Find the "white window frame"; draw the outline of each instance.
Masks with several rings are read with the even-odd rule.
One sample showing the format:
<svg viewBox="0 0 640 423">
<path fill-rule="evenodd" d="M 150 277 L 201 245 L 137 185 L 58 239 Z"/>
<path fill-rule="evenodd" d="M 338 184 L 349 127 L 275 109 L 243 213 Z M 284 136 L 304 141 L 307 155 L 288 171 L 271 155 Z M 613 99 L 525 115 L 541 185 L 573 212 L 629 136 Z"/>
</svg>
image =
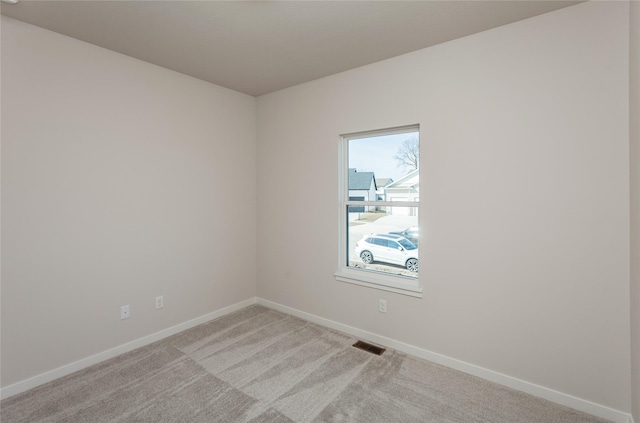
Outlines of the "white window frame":
<svg viewBox="0 0 640 423">
<path fill-rule="evenodd" d="M 399 207 L 418 207 L 418 216 L 420 216 L 420 201 L 357 201 L 349 200 L 348 170 L 349 164 L 348 144 L 350 140 L 403 133 L 419 132 L 419 124 L 400 127 L 346 134 L 340 135 L 339 150 L 339 181 L 338 200 L 339 214 L 338 232 L 339 236 L 338 257 L 338 269 L 335 274 L 335 279 L 339 281 L 415 297 L 422 298 L 423 290 L 420 284 L 419 277 L 415 278 L 352 267 L 348 267 L 348 252 L 347 248 L 348 224 L 347 207 L 353 205 Z"/>
</svg>

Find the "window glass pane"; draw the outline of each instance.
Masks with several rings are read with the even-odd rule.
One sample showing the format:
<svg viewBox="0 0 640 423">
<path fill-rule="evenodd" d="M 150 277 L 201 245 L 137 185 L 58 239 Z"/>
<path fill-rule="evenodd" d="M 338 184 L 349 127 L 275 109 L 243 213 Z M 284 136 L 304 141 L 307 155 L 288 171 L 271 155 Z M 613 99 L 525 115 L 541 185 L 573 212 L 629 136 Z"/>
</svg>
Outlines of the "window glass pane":
<svg viewBox="0 0 640 423">
<path fill-rule="evenodd" d="M 360 199 L 366 201 L 417 201 L 418 195 L 418 190 L 413 188 L 418 186 L 419 153 L 419 133 L 416 131 L 396 134 L 373 136 L 348 140 L 348 191 L 347 198 L 355 200 Z"/>
<path fill-rule="evenodd" d="M 347 257 L 347 266 L 357 268 L 414 278 L 418 277 L 418 252 L 419 248 L 418 211 L 417 207 L 391 207 L 386 210 L 373 210 L 366 212 L 353 212 L 353 206 L 348 206 Z"/>
</svg>

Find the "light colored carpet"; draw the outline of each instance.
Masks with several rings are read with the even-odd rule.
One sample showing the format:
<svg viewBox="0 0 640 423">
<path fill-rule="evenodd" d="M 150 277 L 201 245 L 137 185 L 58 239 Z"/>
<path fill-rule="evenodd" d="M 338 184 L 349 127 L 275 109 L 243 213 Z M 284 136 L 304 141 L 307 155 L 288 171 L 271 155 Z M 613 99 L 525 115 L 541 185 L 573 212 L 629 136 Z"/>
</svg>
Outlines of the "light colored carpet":
<svg viewBox="0 0 640 423">
<path fill-rule="evenodd" d="M 444 423 L 493 422 L 563 422 L 597 423 L 603 420 L 499 385 L 392 350 L 378 356 L 353 348 L 354 338 L 261 306 L 255 305 L 7 399 L 0 403 L 0 415 L 2 423 L 25 422 L 332 422 L 432 422 Z"/>
</svg>

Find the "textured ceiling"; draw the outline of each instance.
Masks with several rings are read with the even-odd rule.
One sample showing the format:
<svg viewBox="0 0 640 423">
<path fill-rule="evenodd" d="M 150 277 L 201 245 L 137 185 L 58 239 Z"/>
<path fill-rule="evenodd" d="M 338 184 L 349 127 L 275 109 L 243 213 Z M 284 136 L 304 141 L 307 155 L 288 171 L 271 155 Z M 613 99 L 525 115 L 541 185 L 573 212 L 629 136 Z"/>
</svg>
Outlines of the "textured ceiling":
<svg viewBox="0 0 640 423">
<path fill-rule="evenodd" d="M 23 0 L 16 4 L 1 3 L 1 14 L 241 92 L 257 96 L 492 28 L 531 17 L 577 3 L 572 1 L 284 1 L 35 1 Z"/>
</svg>

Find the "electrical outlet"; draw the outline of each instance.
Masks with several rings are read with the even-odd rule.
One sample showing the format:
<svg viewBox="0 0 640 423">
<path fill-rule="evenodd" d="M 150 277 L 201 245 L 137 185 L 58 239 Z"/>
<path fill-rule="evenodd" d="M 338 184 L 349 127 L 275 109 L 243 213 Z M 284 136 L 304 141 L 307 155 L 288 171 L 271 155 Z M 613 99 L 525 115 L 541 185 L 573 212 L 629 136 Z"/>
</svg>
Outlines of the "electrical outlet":
<svg viewBox="0 0 640 423">
<path fill-rule="evenodd" d="M 121 306 L 121 317 L 120 315 L 121 320 L 128 319 L 130 316 L 130 306 L 128 305 L 123 305 L 125 306 Z"/>
<path fill-rule="evenodd" d="M 156 305 L 156 309 L 160 309 L 164 307 L 164 303 L 163 296 L 159 296 L 155 298 Z"/>
<path fill-rule="evenodd" d="M 387 313 L 387 304 L 386 300 L 383 299 L 379 299 L 379 312 L 383 313 Z"/>
</svg>

